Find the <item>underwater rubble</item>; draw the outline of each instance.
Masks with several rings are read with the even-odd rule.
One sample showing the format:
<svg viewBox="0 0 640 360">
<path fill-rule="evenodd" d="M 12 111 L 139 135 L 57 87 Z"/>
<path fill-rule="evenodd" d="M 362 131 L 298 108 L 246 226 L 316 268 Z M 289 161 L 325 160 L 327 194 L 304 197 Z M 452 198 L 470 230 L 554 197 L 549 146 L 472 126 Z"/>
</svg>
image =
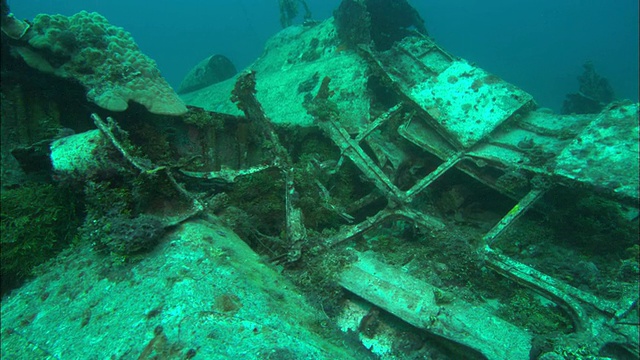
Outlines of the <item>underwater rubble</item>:
<svg viewBox="0 0 640 360">
<path fill-rule="evenodd" d="M 147 57 L 140 54 L 114 83 L 84 74 L 108 74 L 95 63 L 93 71 L 72 70 L 85 30 L 74 20 L 43 15 L 31 25 L 2 13 L 2 357 L 38 359 L 94 358 L 182 359 L 195 358 L 303 358 L 630 359 L 638 355 L 640 247 L 638 241 L 638 103 L 607 98 L 594 113 L 557 114 L 538 107 L 530 94 L 440 47 L 428 34 L 420 16 L 406 1 L 344 0 L 329 20 L 286 27 L 267 42 L 263 55 L 248 68 L 225 80 L 199 85 L 177 97 Z M 167 97 L 141 95 L 137 84 L 155 83 Z M 99 14 L 80 13 L 78 18 L 94 17 L 99 31 L 116 32 Z M 123 49 L 92 44 L 109 60 Z M 138 49 L 128 34 L 126 49 Z M 62 85 L 69 89 L 64 95 L 54 90 Z M 105 101 L 106 84 L 114 95 Z"/>
</svg>

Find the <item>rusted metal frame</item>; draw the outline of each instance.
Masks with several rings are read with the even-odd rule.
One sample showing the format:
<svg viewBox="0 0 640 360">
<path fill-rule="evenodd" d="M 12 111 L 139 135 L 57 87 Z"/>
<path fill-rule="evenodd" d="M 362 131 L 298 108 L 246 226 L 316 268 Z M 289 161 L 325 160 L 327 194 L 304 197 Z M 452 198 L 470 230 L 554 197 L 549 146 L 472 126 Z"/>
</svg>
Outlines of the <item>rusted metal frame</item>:
<svg viewBox="0 0 640 360">
<path fill-rule="evenodd" d="M 364 173 L 367 178 L 374 182 L 374 185 L 384 193 L 391 200 L 395 202 L 401 202 L 402 197 L 402 193 L 389 179 L 373 162 L 370 158 L 350 136 L 343 127 L 339 125 L 335 119 L 329 119 L 319 121 L 320 128 L 323 129 L 336 145 L 340 148 L 342 153 L 351 159 L 354 164 Z"/>
<path fill-rule="evenodd" d="M 452 157 L 439 166 L 438 168 L 421 180 L 410 189 L 404 192 L 397 188 L 389 179 L 373 162 L 363 151 L 356 141 L 352 140 L 350 136 L 342 126 L 338 122 L 333 119 L 320 122 L 320 126 L 339 147 L 344 155 L 348 156 L 365 175 L 382 191 L 386 194 L 391 195 L 389 199 L 395 202 L 404 204 L 412 201 L 415 196 L 457 163 L 462 157 L 464 153 L 461 152 Z M 392 114 L 399 110 L 400 104 L 394 107 L 384 114 Z M 388 118 L 385 116 L 381 116 L 380 118 Z"/>
<path fill-rule="evenodd" d="M 500 161 L 499 159 L 480 157 L 474 154 L 472 155 L 469 154 L 456 164 L 456 168 L 482 184 L 508 197 L 517 202 L 521 200 L 526 194 L 523 195 L 510 192 L 496 185 L 495 179 L 485 178 L 483 173 L 476 172 L 470 164 L 464 162 L 464 160 L 469 160 L 473 162 L 480 160 L 486 163 L 486 166 L 505 171 L 509 170 L 508 165 Z M 543 176 L 549 176 L 549 173 L 537 168 L 531 168 L 523 165 L 519 165 L 520 169 L 529 171 L 533 174 Z"/>
<path fill-rule="evenodd" d="M 484 244 L 491 245 L 496 239 L 496 238 L 506 230 L 519 218 L 541 197 L 546 193 L 546 189 L 532 189 L 490 230 L 484 235 L 482 240 Z"/>
<path fill-rule="evenodd" d="M 484 254 L 490 268 L 500 274 L 532 289 L 551 299 L 562 307 L 570 316 L 577 331 L 583 331 L 588 323 L 588 317 L 581 305 L 574 300 L 566 291 L 567 285 L 551 277 L 509 257 L 496 252 L 490 247 L 496 239 L 529 209 L 546 191 L 542 189 L 533 189 L 518 202 L 492 229 L 483 236 Z"/>
<path fill-rule="evenodd" d="M 153 167 L 150 167 L 140 162 L 136 158 L 129 154 L 129 153 L 116 137 L 114 131 L 122 132 L 115 121 L 112 117 L 107 117 L 106 122 L 102 120 L 98 114 L 92 112 L 91 118 L 96 126 L 100 131 L 102 135 L 106 137 L 119 153 L 135 168 L 142 173 L 155 172 Z"/>
<path fill-rule="evenodd" d="M 399 48 L 400 52 L 409 57 L 420 67 L 428 74 L 438 75 L 434 70 L 426 65 L 418 56 L 403 48 Z M 439 48 L 432 46 L 432 42 L 429 45 L 429 50 L 425 51 L 421 56 L 423 59 L 426 55 L 435 50 L 439 50 Z M 439 51 L 449 58 L 450 62 L 456 61 L 451 56 L 441 51 Z"/>
<path fill-rule="evenodd" d="M 146 164 L 130 154 L 127 150 L 115 136 L 114 131 L 122 131 L 118 126 L 115 120 L 111 117 L 107 117 L 106 122 L 102 120 L 98 114 L 94 113 L 91 116 L 92 120 L 103 136 L 105 136 L 121 155 L 135 168 L 143 174 L 154 174 L 162 170 L 176 190 L 187 199 L 192 202 L 192 214 L 188 215 L 188 218 L 204 210 L 204 204 L 198 199 L 176 180 L 170 168 L 165 166 L 156 166 L 147 159 L 142 159 L 149 163 Z"/>
<path fill-rule="evenodd" d="M 402 208 L 385 208 L 373 216 L 355 225 L 347 227 L 343 227 L 339 233 L 326 240 L 326 246 L 331 247 L 355 237 L 360 236 L 387 221 L 394 219 L 402 219 L 409 220 L 413 223 L 429 229 L 442 230 L 445 228 L 445 224 L 436 219 L 409 208 L 404 207 Z"/>
<path fill-rule="evenodd" d="M 372 132 L 387 121 L 397 114 L 401 109 L 403 104 L 399 103 L 385 112 L 385 113 L 376 118 L 373 122 L 369 124 L 370 125 L 356 136 L 355 142 L 358 144 Z"/>
<path fill-rule="evenodd" d="M 351 203 L 347 205 L 345 210 L 350 213 L 360 209 L 371 204 L 381 198 L 382 196 L 377 190 L 373 190 L 372 192 Z"/>
<path fill-rule="evenodd" d="M 376 226 L 385 221 L 388 217 L 393 215 L 393 213 L 390 209 L 386 208 L 377 213 L 373 216 L 355 225 L 349 226 L 343 226 L 339 232 L 327 239 L 325 244 L 327 247 L 331 247 L 361 235 L 371 230 Z"/>
<path fill-rule="evenodd" d="M 436 218 L 432 217 L 408 207 L 403 207 L 395 210 L 395 215 L 402 217 L 413 222 L 413 223 L 432 230 L 440 231 L 445 229 L 446 225 L 442 222 Z"/>
<path fill-rule="evenodd" d="M 493 267 L 497 267 L 512 272 L 512 277 L 516 277 L 520 279 L 520 283 L 528 284 L 537 288 L 546 293 L 553 293 L 555 298 L 560 299 L 568 304 L 578 305 L 570 299 L 574 298 L 595 308 L 611 317 L 619 318 L 628 309 L 620 310 L 618 304 L 607 300 L 603 300 L 592 294 L 585 292 L 541 272 L 528 266 L 499 253 L 487 246 L 484 249 L 489 264 Z"/>
<path fill-rule="evenodd" d="M 422 179 L 406 192 L 399 191 L 351 138 L 347 132 L 333 118 L 320 124 L 327 134 L 358 167 L 389 198 L 393 195 L 399 208 L 388 208 L 381 211 L 374 216 L 337 234 L 328 240 L 328 246 L 332 246 L 363 234 L 389 219 L 398 217 L 407 219 L 426 228 L 442 228 L 445 226 L 437 220 L 408 208 L 403 205 L 412 200 L 416 194 L 423 190 L 449 169 L 457 164 L 459 160 L 463 158 L 464 152 L 459 152 L 440 165 L 437 169 Z M 553 299 L 566 309 L 571 316 L 577 330 L 584 329 L 588 320 L 583 308 L 574 299 L 558 288 L 566 289 L 568 286 L 538 271 L 504 256 L 497 254 L 487 246 L 486 254 L 488 262 L 495 271 L 503 275 L 538 291 Z M 541 189 L 534 189 L 522 199 L 483 239 L 487 242 L 491 242 L 524 213 L 545 191 Z M 582 298 L 597 302 L 598 299 L 588 294 L 583 294 Z M 600 307 L 611 312 L 612 307 Z"/>
<path fill-rule="evenodd" d="M 415 109 L 414 113 L 408 121 L 397 128 L 398 134 L 408 141 L 416 145 L 422 149 L 441 159 L 447 159 L 457 154 L 460 150 L 455 149 L 451 143 L 437 131 L 427 122 L 420 119 L 414 120 L 415 114 Z M 432 130 L 433 134 L 439 137 L 438 141 L 445 145 L 440 148 L 439 144 L 430 143 L 424 139 L 413 136 L 411 132 L 408 130 L 413 121 L 420 122 L 422 121 L 424 126 Z M 429 116 L 428 114 L 424 114 L 425 116 Z"/>
<path fill-rule="evenodd" d="M 285 171 L 285 196 L 286 218 L 287 236 L 290 246 L 290 247 L 287 253 L 287 261 L 292 262 L 297 261 L 301 256 L 301 249 L 303 244 L 307 237 L 307 233 L 303 221 L 301 208 L 296 207 L 292 198 L 295 197 L 295 188 L 293 178 L 293 169 L 289 169 L 289 171 Z"/>
<path fill-rule="evenodd" d="M 232 92 L 232 99 L 249 120 L 257 122 L 263 133 L 263 136 L 270 141 L 271 147 L 275 157 L 274 164 L 282 171 L 285 182 L 286 224 L 288 241 L 291 247 L 287 255 L 288 261 L 296 261 L 300 256 L 300 249 L 302 244 L 306 238 L 306 229 L 302 220 L 302 213 L 300 209 L 296 207 L 292 198 L 296 192 L 293 180 L 293 163 L 289 154 L 280 142 L 271 122 L 266 115 L 260 103 L 256 97 L 256 85 L 255 72 L 251 71 L 246 73 L 239 77 Z"/>
<path fill-rule="evenodd" d="M 588 316 L 582 306 L 564 292 L 559 289 L 565 286 L 553 278 L 528 266 L 496 252 L 487 246 L 485 246 L 484 253 L 487 265 L 493 270 L 503 276 L 538 292 L 561 306 L 570 317 L 575 327 L 576 332 L 584 331 L 587 327 L 589 322 Z"/>
<path fill-rule="evenodd" d="M 582 307 L 571 298 L 558 289 L 546 284 L 553 284 L 558 283 L 555 279 L 517 262 L 505 256 L 500 256 L 501 261 L 497 261 L 496 256 L 489 256 L 496 253 L 487 246 L 486 255 L 491 258 L 489 262 L 494 270 L 506 277 L 511 278 L 527 286 L 536 289 L 562 304 L 572 316 L 577 328 L 584 328 L 587 318 Z M 484 237 L 484 241 L 492 241 L 510 225 L 545 192 L 541 190 L 535 190 L 527 195 L 512 211 Z M 435 171 L 413 186 L 405 195 L 412 195 L 425 188 L 444 171 Z M 395 84 L 391 77 L 387 74 L 382 65 L 372 53 L 364 51 L 370 63 L 376 66 L 391 82 Z M 369 227 L 353 228 L 350 237 L 362 232 Z M 445 164 L 449 161 L 455 165 L 462 156 L 452 156 Z M 446 139 L 450 140 L 449 136 L 443 134 L 436 125 L 433 129 Z M 420 62 L 411 53 L 405 53 L 415 61 Z M 546 283 L 536 280 L 541 278 L 552 280 Z M 459 147 L 458 142 L 449 142 L 455 146 Z M 447 165 L 441 166 L 442 170 L 449 169 Z M 525 273 L 537 275 L 535 276 L 524 276 Z M 375 224 L 380 221 L 376 217 L 373 223 Z M 516 273 L 519 268 L 520 272 Z M 416 103 L 409 99 L 412 103 Z"/>
<path fill-rule="evenodd" d="M 410 202 L 414 200 L 415 196 L 430 185 L 447 171 L 457 164 L 463 157 L 464 153 L 460 152 L 451 157 L 441 164 L 433 171 L 419 181 L 415 184 L 410 189 L 405 192 L 404 197 L 404 202 Z"/>
<path fill-rule="evenodd" d="M 512 259 L 495 251 L 487 246 L 485 246 L 484 253 L 489 267 L 506 277 L 535 290 L 549 298 L 564 308 L 571 317 L 575 324 L 577 332 L 585 330 L 589 322 L 589 318 L 584 309 L 578 301 L 589 305 L 598 310 L 609 319 L 614 318 L 623 313 L 617 309 L 618 307 L 616 303 L 600 299 L 592 294 L 584 292 L 528 266 Z"/>
<path fill-rule="evenodd" d="M 329 191 L 318 179 L 314 179 L 314 181 L 319 190 L 319 195 L 322 200 L 321 206 L 339 216 L 344 220 L 349 223 L 353 223 L 354 217 L 347 213 L 345 209 L 337 206 L 332 203 L 332 198 Z"/>
<path fill-rule="evenodd" d="M 489 308 L 479 306 L 457 299 L 451 302 L 439 302 L 438 297 L 444 291 L 419 279 L 410 276 L 395 266 L 388 265 L 375 259 L 371 254 L 355 252 L 358 259 L 353 265 L 344 270 L 338 280 L 342 287 L 371 303 L 393 314 L 406 322 L 431 333 L 478 351 L 488 359 L 527 359 L 532 346 L 532 334 L 496 317 Z"/>
<path fill-rule="evenodd" d="M 333 118 L 319 121 L 319 126 L 341 150 L 343 155 L 347 156 L 363 173 L 382 192 L 389 201 L 389 206 L 372 217 L 343 231 L 326 241 L 329 247 L 362 234 L 391 217 L 404 218 L 424 227 L 434 229 L 442 229 L 445 225 L 436 219 L 415 211 L 406 207 L 407 201 L 407 193 L 398 189 L 361 148 L 357 142 L 351 138 L 347 131 Z M 458 160 L 452 160 L 450 164 L 427 176 L 426 184 L 420 190 L 425 188 L 454 164 Z M 394 113 L 397 106 L 386 113 L 390 114 Z"/>
<path fill-rule="evenodd" d="M 588 323 L 588 317 L 582 306 L 577 300 L 592 306 L 602 312 L 608 317 L 618 317 L 622 312 L 618 310 L 616 304 L 601 299 L 591 294 L 584 292 L 513 259 L 497 252 L 490 247 L 501 234 L 507 229 L 519 218 L 545 193 L 547 189 L 533 189 L 524 197 L 483 237 L 484 249 L 484 254 L 490 268 L 506 277 L 533 289 L 551 299 L 562 307 L 571 317 L 578 332 L 585 330 Z"/>
<path fill-rule="evenodd" d="M 274 163 L 267 165 L 260 165 L 244 169 L 222 169 L 218 171 L 204 172 L 198 172 L 183 170 L 179 170 L 180 173 L 186 176 L 193 178 L 207 180 L 218 180 L 227 183 L 234 183 L 237 177 L 239 177 L 252 174 L 269 169 L 275 167 Z"/>
<path fill-rule="evenodd" d="M 624 313 L 616 310 L 615 304 L 600 299 L 593 295 L 583 292 L 515 260 L 495 252 L 487 245 L 486 252 L 488 263 L 493 270 L 502 275 L 537 291 L 559 304 L 570 316 L 578 332 L 586 329 L 589 323 L 589 318 L 584 309 L 576 299 L 594 307 L 608 316 L 612 317 Z M 484 244 L 490 244 L 510 226 L 545 193 L 547 189 L 533 189 L 518 202 L 505 217 L 488 232 L 483 238 Z M 406 192 L 403 203 L 409 201 L 418 193 L 427 187 L 436 179 L 449 169 L 457 164 L 464 156 L 464 152 L 460 152 L 442 164 L 434 171 L 422 179 Z M 393 216 L 403 217 L 415 221 L 417 213 L 402 207 L 384 215 L 365 225 L 369 226 L 351 229 L 349 238 L 360 234 L 366 231 Z M 430 228 L 435 228 L 432 222 L 418 224 Z"/>
<path fill-rule="evenodd" d="M 426 53 L 430 52 L 435 50 L 446 56 L 452 62 L 457 60 L 457 58 L 449 53 L 441 47 L 434 41 L 428 36 L 419 32 L 414 30 L 412 33 L 414 37 L 418 37 L 427 42 L 428 42 L 429 47 Z"/>
<path fill-rule="evenodd" d="M 360 47 L 359 52 L 371 67 L 388 81 L 391 86 L 390 86 L 402 100 L 404 108 L 410 107 L 411 108 L 419 109 L 421 113 L 425 114 L 425 123 L 431 127 L 434 131 L 449 143 L 453 147 L 458 150 L 463 148 L 461 143 L 438 124 L 432 116 L 427 112 L 413 99 L 403 91 L 397 81 L 393 79 L 385 69 L 383 65 L 373 53 L 368 48 Z M 435 74 L 432 70 L 428 68 L 420 61 L 410 54 L 408 54 L 414 61 L 431 73 Z"/>
<path fill-rule="evenodd" d="M 524 197 L 483 237 L 484 249 L 490 267 L 503 275 L 546 295 L 561 305 L 571 316 L 577 328 L 583 329 L 587 322 L 587 318 L 582 307 L 575 299 L 592 306 L 611 317 L 618 316 L 622 313 L 614 303 L 603 300 L 591 294 L 584 292 L 504 255 L 497 253 L 490 247 L 501 234 L 507 229 L 519 218 L 545 193 L 547 189 L 533 189 Z"/>
<path fill-rule="evenodd" d="M 591 294 L 583 292 L 575 288 L 508 257 L 497 253 L 486 244 L 485 255 L 490 268 L 506 277 L 533 289 L 553 300 L 565 309 L 570 315 L 576 327 L 576 331 L 583 331 L 589 326 L 590 322 L 587 314 L 579 301 L 592 306 L 601 312 L 600 320 L 606 318 L 620 319 L 633 308 L 633 304 L 616 311 L 616 304 L 602 300 Z M 515 208 L 511 211 L 491 230 L 482 238 L 487 243 L 492 243 L 506 228 L 520 217 L 545 191 L 540 189 L 534 189 L 521 200 Z M 391 82 L 392 86 L 406 102 L 420 108 L 417 104 L 400 90 L 398 85 L 386 71 L 378 59 L 369 51 L 362 51 L 371 66 L 376 68 Z M 398 216 L 398 209 L 391 213 L 389 209 L 384 209 L 385 213 L 381 212 L 358 228 L 352 228 L 349 234 L 352 237 L 365 231 L 394 215 Z M 460 145 L 452 139 L 437 126 L 432 126 L 434 130 L 451 144 L 460 149 Z M 429 184 L 429 175 L 418 183 L 419 189 L 426 188 Z M 410 53 L 406 54 L 416 61 L 416 57 Z M 605 319 L 603 323 L 610 323 Z M 471 175 L 473 172 L 465 171 Z M 434 172 L 431 176 L 436 177 Z"/>
<path fill-rule="evenodd" d="M 585 292 L 541 272 L 529 266 L 493 250 L 490 246 L 546 192 L 548 188 L 534 188 L 526 195 L 490 230 L 483 236 L 484 252 L 485 259 L 488 267 L 499 274 L 533 290 L 548 298 L 565 310 L 573 322 L 576 332 L 594 331 L 596 327 L 606 327 L 613 333 L 618 334 L 615 321 L 621 318 L 629 308 L 617 303 L 603 300 L 592 294 Z M 586 314 L 585 305 L 598 311 Z M 534 172 L 531 168 L 526 170 Z"/>
<path fill-rule="evenodd" d="M 284 171 L 290 171 L 292 162 L 289 154 L 286 149 L 282 146 L 270 120 L 266 115 L 259 101 L 255 96 L 256 92 L 255 88 L 256 84 L 255 76 L 255 72 L 248 72 L 239 77 L 232 92 L 232 100 L 236 105 L 245 115 L 249 120 L 259 125 L 264 137 L 270 141 L 271 148 L 276 158 L 276 165 Z"/>
</svg>

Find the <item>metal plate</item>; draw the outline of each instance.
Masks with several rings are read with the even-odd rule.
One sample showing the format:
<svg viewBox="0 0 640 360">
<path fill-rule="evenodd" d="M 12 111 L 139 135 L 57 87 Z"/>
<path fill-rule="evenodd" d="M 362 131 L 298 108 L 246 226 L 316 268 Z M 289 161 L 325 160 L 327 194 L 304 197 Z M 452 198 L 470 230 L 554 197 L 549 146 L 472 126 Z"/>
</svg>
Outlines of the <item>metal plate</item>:
<svg viewBox="0 0 640 360">
<path fill-rule="evenodd" d="M 456 61 L 448 68 L 437 76 L 426 82 L 418 84 L 411 89 L 410 97 L 433 117 L 435 123 L 454 138 L 465 149 L 469 148 L 489 134 L 516 111 L 533 99 L 530 95 L 496 76 L 488 73 L 463 61 Z"/>
<path fill-rule="evenodd" d="M 580 134 L 557 158 L 556 173 L 565 177 L 588 184 L 597 188 L 603 188 L 627 198 L 638 199 L 639 168 L 638 164 L 639 148 L 638 104 L 629 104 L 627 105 L 615 105 L 604 111 L 589 125 Z"/>
<path fill-rule="evenodd" d="M 377 64 L 407 97 L 430 115 L 428 122 L 456 148 L 468 149 L 489 134 L 519 109 L 528 104 L 533 104 L 532 96 L 513 85 L 463 60 L 453 57 L 440 48 L 429 38 L 412 38 L 403 40 L 387 52 L 374 55 Z"/>
</svg>

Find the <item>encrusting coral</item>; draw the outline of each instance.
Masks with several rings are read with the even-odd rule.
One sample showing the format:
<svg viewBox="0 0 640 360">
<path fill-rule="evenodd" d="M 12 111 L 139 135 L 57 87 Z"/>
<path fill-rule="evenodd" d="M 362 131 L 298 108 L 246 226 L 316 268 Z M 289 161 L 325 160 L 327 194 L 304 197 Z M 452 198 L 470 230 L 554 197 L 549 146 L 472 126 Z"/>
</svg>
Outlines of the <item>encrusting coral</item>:
<svg viewBox="0 0 640 360">
<path fill-rule="evenodd" d="M 74 79 L 82 84 L 87 90 L 87 98 L 102 108 L 113 111 L 123 111 L 127 109 L 129 100 L 142 104 L 152 113 L 167 115 L 180 115 L 187 112 L 186 106 L 162 76 L 154 61 L 142 53 L 130 34 L 123 29 L 112 25 L 100 14 L 83 11 L 72 16 L 41 14 L 36 16 L 26 37 L 30 46 L 16 46 L 15 50 L 30 67 L 62 77 Z"/>
</svg>

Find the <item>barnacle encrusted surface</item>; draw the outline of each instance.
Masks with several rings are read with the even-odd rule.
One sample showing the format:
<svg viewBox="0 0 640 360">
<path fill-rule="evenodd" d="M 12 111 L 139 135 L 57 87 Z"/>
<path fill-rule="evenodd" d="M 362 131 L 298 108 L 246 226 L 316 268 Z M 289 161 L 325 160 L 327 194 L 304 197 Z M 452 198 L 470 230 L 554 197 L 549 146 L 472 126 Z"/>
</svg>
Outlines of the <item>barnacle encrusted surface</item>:
<svg viewBox="0 0 640 360">
<path fill-rule="evenodd" d="M 87 90 L 87 98 L 101 107 L 113 111 L 122 111 L 127 109 L 129 100 L 142 104 L 152 113 L 172 115 L 182 114 L 187 111 L 185 105 L 161 75 L 154 61 L 141 52 L 131 35 L 122 28 L 111 25 L 106 18 L 97 13 L 82 11 L 72 16 L 40 14 L 35 17 L 29 37 L 29 46 L 15 48 L 27 64 L 41 71 L 52 73 L 58 76 L 78 80 Z"/>
</svg>

